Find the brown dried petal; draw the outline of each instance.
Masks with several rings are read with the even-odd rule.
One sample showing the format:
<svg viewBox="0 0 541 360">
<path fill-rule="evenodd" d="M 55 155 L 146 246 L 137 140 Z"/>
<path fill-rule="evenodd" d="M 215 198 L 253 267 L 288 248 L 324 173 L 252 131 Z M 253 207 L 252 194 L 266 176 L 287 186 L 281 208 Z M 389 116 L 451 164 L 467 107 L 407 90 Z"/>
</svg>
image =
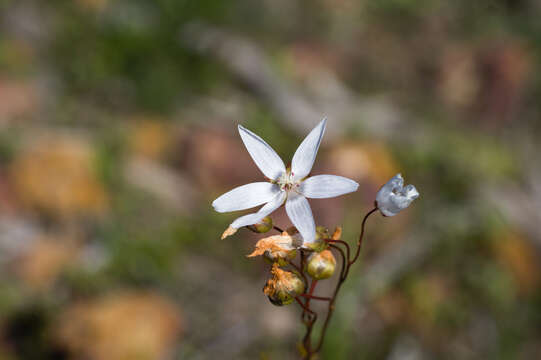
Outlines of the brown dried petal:
<svg viewBox="0 0 541 360">
<path fill-rule="evenodd" d="M 236 233 L 238 229 L 234 228 L 230 226 L 223 232 L 223 233 L 221 237 L 222 240 Z"/>
<path fill-rule="evenodd" d="M 263 255 L 267 250 L 272 257 L 279 257 L 283 258 L 287 257 L 288 253 L 297 248 L 302 242 L 298 234 L 292 236 L 287 233 L 288 232 L 284 232 L 280 235 L 276 235 L 261 239 L 256 243 L 255 250 L 250 254 L 246 257 L 253 257 Z"/>
</svg>

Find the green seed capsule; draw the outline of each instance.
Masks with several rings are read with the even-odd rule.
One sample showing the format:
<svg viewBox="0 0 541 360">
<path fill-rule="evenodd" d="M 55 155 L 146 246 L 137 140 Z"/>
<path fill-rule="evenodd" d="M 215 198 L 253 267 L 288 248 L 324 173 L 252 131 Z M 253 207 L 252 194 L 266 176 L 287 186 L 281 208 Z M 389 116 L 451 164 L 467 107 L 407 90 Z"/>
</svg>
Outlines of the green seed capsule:
<svg viewBox="0 0 541 360">
<path fill-rule="evenodd" d="M 336 260 L 334 256 L 330 250 L 324 250 L 320 252 L 315 252 L 310 255 L 307 262 L 306 270 L 311 277 L 317 280 L 320 280 L 330 278 L 333 274 L 335 270 L 336 264 Z"/>
<path fill-rule="evenodd" d="M 271 217 L 267 216 L 268 217 L 263 218 L 260 222 L 253 225 L 248 226 L 248 228 L 254 232 L 259 233 L 265 233 L 273 229 L 273 221 Z"/>
</svg>

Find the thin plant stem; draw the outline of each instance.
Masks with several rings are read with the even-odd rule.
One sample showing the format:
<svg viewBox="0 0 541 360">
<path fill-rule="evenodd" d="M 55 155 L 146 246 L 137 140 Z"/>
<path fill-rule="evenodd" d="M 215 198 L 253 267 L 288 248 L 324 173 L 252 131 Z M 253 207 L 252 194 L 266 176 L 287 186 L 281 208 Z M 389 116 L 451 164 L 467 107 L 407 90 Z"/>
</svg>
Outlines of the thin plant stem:
<svg viewBox="0 0 541 360">
<path fill-rule="evenodd" d="M 311 283 L 311 285 L 308 293 L 309 297 L 307 297 L 306 301 L 306 305 L 309 309 L 310 307 L 310 300 L 312 296 L 318 281 L 319 280 L 313 279 Z"/>
<path fill-rule="evenodd" d="M 340 277 L 330 301 L 329 300 L 327 315 L 324 322 L 318 344 L 315 350 L 315 354 L 319 352 L 323 344 L 330 320 L 333 314 L 335 306 L 335 302 L 340 289 L 348 275 L 350 267 L 356 262 L 359 256 L 362 243 L 364 236 L 366 222 L 369 216 L 377 210 L 377 206 L 366 214 L 362 220 L 361 231 L 357 245 L 357 249 L 354 257 L 351 260 L 348 253 L 347 261 L 342 249 L 331 243 L 329 246 L 333 248 L 339 252 L 342 258 L 342 264 L 340 273 Z M 348 245 L 345 249 L 349 249 Z"/>
<path fill-rule="evenodd" d="M 361 233 L 358 240 L 356 253 L 353 259 L 349 260 L 348 267 L 352 265 L 358 258 L 360 254 L 360 251 L 365 231 L 365 225 L 367 220 L 370 215 L 376 211 L 377 211 L 377 207 L 375 207 L 365 215 L 362 222 L 361 229 Z"/>
<path fill-rule="evenodd" d="M 298 296 L 300 296 L 316 300 L 325 301 L 330 301 L 331 299 L 332 298 L 326 297 L 317 296 L 313 295 L 307 294 L 302 294 Z"/>
<path fill-rule="evenodd" d="M 321 349 L 326 333 L 330 320 L 334 311 L 335 306 L 335 302 L 339 291 L 342 285 L 345 280 L 344 271 L 345 268 L 350 266 L 345 257 L 344 252 L 340 248 L 332 244 L 329 246 L 335 249 L 341 254 L 342 260 L 341 271 L 341 275 L 339 279 L 336 287 L 330 301 L 329 300 L 327 315 L 325 319 L 318 344 L 315 350 L 316 354 Z"/>
<path fill-rule="evenodd" d="M 308 281 L 303 269 L 295 264 L 293 261 L 289 260 L 288 259 L 288 264 L 291 266 L 302 276 L 305 283 L 306 284 L 308 284 Z"/>
<path fill-rule="evenodd" d="M 309 313 L 314 316 L 317 316 L 317 314 L 313 311 L 307 307 L 306 306 L 299 297 L 295 297 L 295 299 L 304 310 L 305 311 L 308 313 Z"/>
<path fill-rule="evenodd" d="M 315 321 L 316 317 L 317 319 L 317 314 L 306 306 L 304 302 L 297 296 L 295 299 L 303 309 L 303 313 L 302 315 L 308 314 L 309 315 L 306 319 L 301 316 L 301 319 L 308 329 L 308 327 L 312 326 Z"/>
<path fill-rule="evenodd" d="M 332 244 L 329 244 L 329 246 L 339 252 L 343 261 L 341 268 L 340 275 L 340 279 L 345 279 L 346 264 L 349 265 L 349 263 L 347 259 L 346 261 L 346 256 L 341 248 L 336 245 Z"/>
<path fill-rule="evenodd" d="M 301 249 L 300 252 L 301 256 L 300 263 L 300 269 L 301 273 L 303 276 L 303 278 L 305 281 L 306 286 L 308 286 L 308 280 L 304 272 L 305 267 L 306 255 L 304 251 L 304 250 Z M 306 311 L 303 311 L 302 315 L 301 316 L 304 322 Z"/>
<path fill-rule="evenodd" d="M 346 242 L 342 240 L 326 239 L 325 240 L 326 242 L 331 243 L 338 243 L 344 245 L 346 249 L 346 253 L 347 255 L 346 257 L 349 263 L 350 257 L 350 253 L 351 253 L 349 244 Z"/>
<path fill-rule="evenodd" d="M 304 304 L 299 297 L 295 297 L 295 299 L 299 305 L 303 308 L 303 313 L 309 313 L 312 317 L 305 323 L 307 331 L 303 339 L 303 346 L 306 353 L 305 359 L 310 359 L 314 353 L 312 349 L 311 342 L 311 335 L 313 328 L 313 326 L 317 319 L 317 314 Z"/>
<path fill-rule="evenodd" d="M 317 280 L 312 280 L 308 294 L 307 294 L 308 296 L 305 301 L 305 304 L 306 308 L 310 309 L 310 300 L 312 296 L 314 291 L 317 284 Z M 304 317 L 304 314 L 303 315 Z"/>
<path fill-rule="evenodd" d="M 317 314 L 310 309 L 310 300 L 317 285 L 317 280 L 313 279 L 311 282 L 310 287 L 308 294 L 309 296 L 303 305 L 301 305 L 303 309 L 302 319 L 306 326 L 306 333 L 303 339 L 303 346 L 306 352 L 306 356 L 305 359 L 310 359 L 314 353 L 312 350 L 311 338 L 311 334 L 313 330 L 313 326 L 317 319 Z M 306 257 L 305 251 L 301 251 L 301 268 L 304 269 L 304 265 Z M 311 318 L 305 321 L 305 314 L 307 313 L 311 314 Z M 302 304 L 302 301 L 296 296 L 297 303 Z"/>
</svg>

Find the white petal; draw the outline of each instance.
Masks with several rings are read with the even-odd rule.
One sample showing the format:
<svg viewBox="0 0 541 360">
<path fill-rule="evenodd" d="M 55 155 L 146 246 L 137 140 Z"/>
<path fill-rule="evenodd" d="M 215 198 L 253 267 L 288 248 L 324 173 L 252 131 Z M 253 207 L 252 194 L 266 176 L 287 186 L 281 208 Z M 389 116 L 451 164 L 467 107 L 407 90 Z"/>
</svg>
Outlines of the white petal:
<svg viewBox="0 0 541 360">
<path fill-rule="evenodd" d="M 246 226 L 251 225 L 258 223 L 262 219 L 267 216 L 282 205 L 286 197 L 286 192 L 281 191 L 275 195 L 274 198 L 265 205 L 256 213 L 245 215 L 236 219 L 230 226 L 236 229 Z"/>
<path fill-rule="evenodd" d="M 238 127 L 239 133 L 249 153 L 256 164 L 267 178 L 275 180 L 285 172 L 285 166 L 282 160 L 278 155 L 262 138 L 250 131 L 240 125 Z"/>
<path fill-rule="evenodd" d="M 311 170 L 321 142 L 326 126 L 326 118 L 324 118 L 308 135 L 299 146 L 294 155 L 292 161 L 291 170 L 296 180 L 301 180 L 309 174 Z"/>
<path fill-rule="evenodd" d="M 318 175 L 309 178 L 302 182 L 300 186 L 300 192 L 308 198 L 329 198 L 338 196 L 355 191 L 358 189 L 359 184 L 352 180 L 344 177 L 331 175 Z"/>
<path fill-rule="evenodd" d="M 260 205 L 269 201 L 273 198 L 280 189 L 277 185 L 266 182 L 258 182 L 244 185 L 236 188 L 220 196 L 220 197 L 213 201 L 212 205 L 217 212 L 227 212 L 248 209 Z"/>
<path fill-rule="evenodd" d="M 290 219 L 302 236 L 304 242 L 310 243 L 315 241 L 316 231 L 315 224 L 310 206 L 307 200 L 304 196 L 294 193 L 290 193 L 286 203 L 286 211 Z"/>
</svg>

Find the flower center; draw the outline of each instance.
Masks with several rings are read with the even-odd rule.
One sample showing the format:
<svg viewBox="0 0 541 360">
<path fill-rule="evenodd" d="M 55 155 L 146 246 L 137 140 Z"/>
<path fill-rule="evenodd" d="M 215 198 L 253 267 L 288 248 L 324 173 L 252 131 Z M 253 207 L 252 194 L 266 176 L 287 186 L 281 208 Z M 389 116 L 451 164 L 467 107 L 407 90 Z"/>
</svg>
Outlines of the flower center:
<svg viewBox="0 0 541 360">
<path fill-rule="evenodd" d="M 293 173 L 291 173 L 289 169 L 284 173 L 283 173 L 277 181 L 277 183 L 282 191 L 289 191 L 299 186 L 299 182 L 296 182 L 294 179 Z"/>
</svg>

